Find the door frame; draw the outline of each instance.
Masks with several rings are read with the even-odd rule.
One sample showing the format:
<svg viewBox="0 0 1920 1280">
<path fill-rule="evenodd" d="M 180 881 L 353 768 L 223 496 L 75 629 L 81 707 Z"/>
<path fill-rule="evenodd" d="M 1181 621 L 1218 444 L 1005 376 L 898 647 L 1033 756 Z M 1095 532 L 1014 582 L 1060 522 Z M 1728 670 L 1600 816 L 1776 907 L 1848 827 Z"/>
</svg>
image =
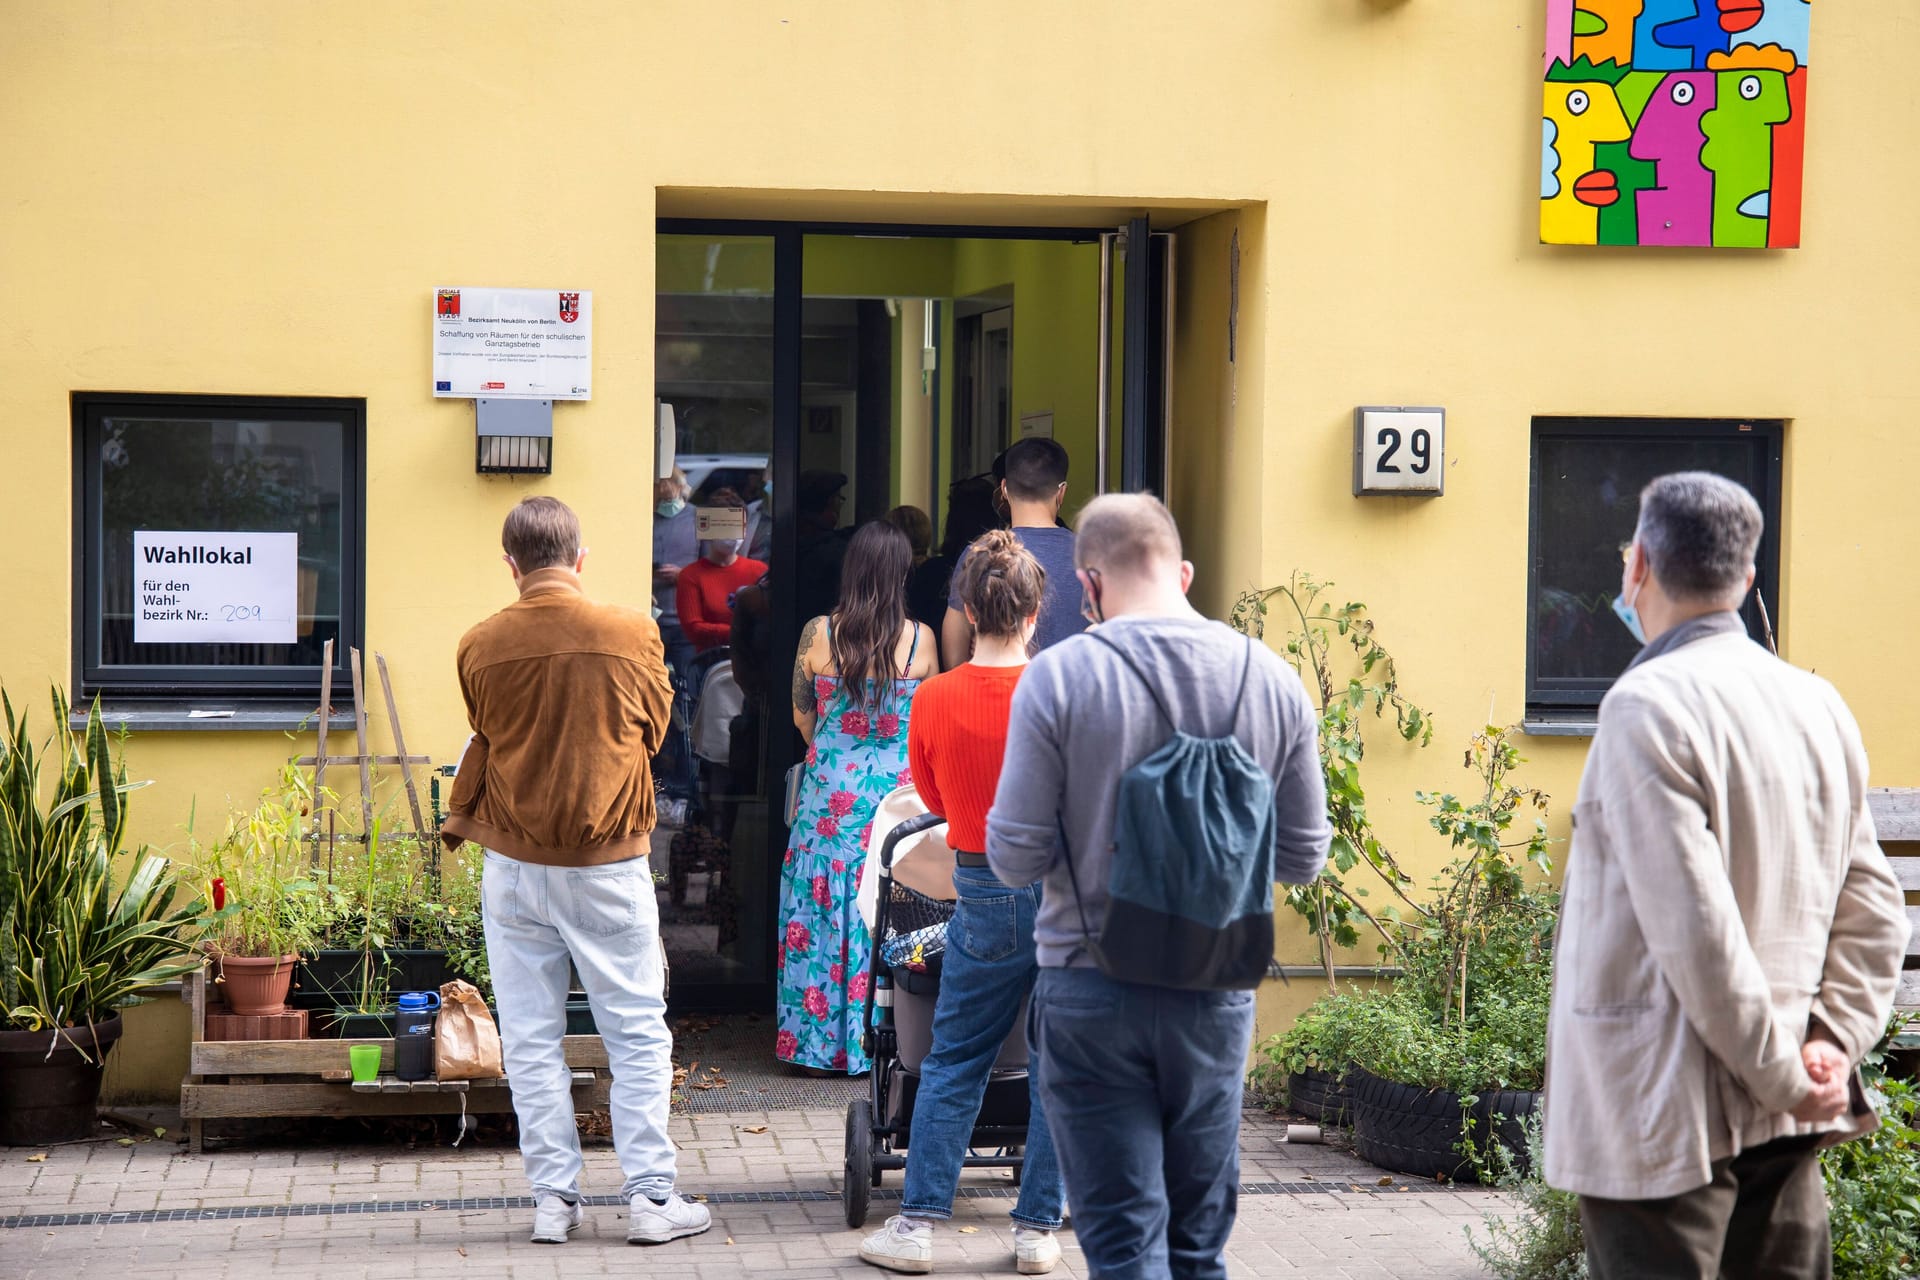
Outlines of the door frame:
<svg viewBox="0 0 1920 1280">
<path fill-rule="evenodd" d="M 804 243 L 807 236 L 1032 240 L 1096 244 L 1116 230 L 1110 226 L 1024 226 L 656 217 L 655 235 L 770 237 L 774 246 L 773 292 L 772 445 L 775 556 L 797 543 L 796 503 L 802 429 L 801 350 L 804 295 Z M 1123 366 L 1121 454 L 1123 489 L 1150 487 L 1164 495 L 1166 314 L 1171 250 L 1158 251 L 1167 234 L 1149 233 L 1162 269 L 1140 273 L 1141 306 L 1134 306 L 1135 273 L 1129 270 L 1122 336 Z M 774 931 L 761 938 L 763 982 L 675 984 L 672 992 L 674 1012 L 764 1010 L 772 1006 L 777 982 Z M 773 575 L 771 613 L 775 654 L 791 652 L 797 645 L 801 623 L 792 572 Z M 790 718 L 769 714 L 762 771 L 769 785 L 803 754 L 799 735 Z M 935 416 L 930 491 L 937 507 L 943 488 L 945 461 L 940 455 L 940 424 Z M 769 868 L 779 868 L 786 846 L 786 827 L 770 820 L 766 853 Z M 779 875 L 769 875 L 769 920 L 777 914 Z M 1134 377 L 1135 352 L 1155 367 L 1150 376 Z M 1127 227 L 1147 229 L 1149 219 L 1137 217 Z"/>
</svg>

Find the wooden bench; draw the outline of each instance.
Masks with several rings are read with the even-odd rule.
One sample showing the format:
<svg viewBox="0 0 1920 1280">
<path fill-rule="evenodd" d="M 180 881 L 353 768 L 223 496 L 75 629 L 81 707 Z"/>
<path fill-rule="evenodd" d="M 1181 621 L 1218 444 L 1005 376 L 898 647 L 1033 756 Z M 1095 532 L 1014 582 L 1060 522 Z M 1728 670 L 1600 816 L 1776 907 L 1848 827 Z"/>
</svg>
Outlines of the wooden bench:
<svg viewBox="0 0 1920 1280">
<path fill-rule="evenodd" d="M 1874 788 L 1869 797 L 1878 835 L 1905 895 L 1911 932 L 1895 1001 L 1896 1010 L 1910 1018 L 1904 1033 L 1895 1039 L 1900 1048 L 1920 1048 L 1920 788 Z"/>
<path fill-rule="evenodd" d="M 498 1114 L 512 1111 L 511 1091 L 505 1079 L 478 1081 L 402 1081 L 393 1076 L 393 1040 L 330 1039 L 229 1041 L 205 1041 L 206 979 L 204 972 L 190 979 L 186 994 L 192 1007 L 192 1039 L 188 1072 L 181 1089 L 181 1116 L 187 1127 L 190 1152 L 198 1154 L 204 1150 L 204 1122 L 209 1119 L 418 1115 Z M 576 1113 L 608 1109 L 610 1078 L 606 1048 L 598 1035 L 565 1036 L 564 1042 Z M 352 1082 L 349 1049 L 354 1044 L 377 1044 L 381 1050 L 381 1075 L 372 1082 Z"/>
</svg>

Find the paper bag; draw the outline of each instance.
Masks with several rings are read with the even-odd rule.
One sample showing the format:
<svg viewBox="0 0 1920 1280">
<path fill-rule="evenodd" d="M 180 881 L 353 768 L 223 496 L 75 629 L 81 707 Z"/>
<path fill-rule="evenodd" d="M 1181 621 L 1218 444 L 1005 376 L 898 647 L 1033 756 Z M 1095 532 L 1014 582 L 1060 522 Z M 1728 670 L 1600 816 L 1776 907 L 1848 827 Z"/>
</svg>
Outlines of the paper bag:
<svg viewBox="0 0 1920 1280">
<path fill-rule="evenodd" d="M 454 980 L 440 986 L 441 1006 L 435 1025 L 435 1077 L 441 1081 L 492 1079 L 504 1076 L 501 1041 L 498 1030 L 478 990 L 465 980 Z"/>
</svg>

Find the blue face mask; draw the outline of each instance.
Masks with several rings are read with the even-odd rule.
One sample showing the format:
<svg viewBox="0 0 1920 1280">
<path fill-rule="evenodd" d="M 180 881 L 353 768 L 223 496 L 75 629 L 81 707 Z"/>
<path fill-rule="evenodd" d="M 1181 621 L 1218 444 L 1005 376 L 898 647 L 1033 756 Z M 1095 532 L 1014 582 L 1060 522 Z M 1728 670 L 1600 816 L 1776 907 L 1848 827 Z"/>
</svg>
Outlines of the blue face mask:
<svg viewBox="0 0 1920 1280">
<path fill-rule="evenodd" d="M 658 502 L 656 509 L 659 516 L 670 519 L 676 516 L 687 506 L 686 499 L 677 497 Z"/>
<path fill-rule="evenodd" d="M 1643 625 L 1635 607 L 1625 599 L 1624 595 L 1617 595 L 1612 602 L 1613 611 L 1630 633 L 1637 644 L 1644 646 L 1647 642 Z"/>
</svg>

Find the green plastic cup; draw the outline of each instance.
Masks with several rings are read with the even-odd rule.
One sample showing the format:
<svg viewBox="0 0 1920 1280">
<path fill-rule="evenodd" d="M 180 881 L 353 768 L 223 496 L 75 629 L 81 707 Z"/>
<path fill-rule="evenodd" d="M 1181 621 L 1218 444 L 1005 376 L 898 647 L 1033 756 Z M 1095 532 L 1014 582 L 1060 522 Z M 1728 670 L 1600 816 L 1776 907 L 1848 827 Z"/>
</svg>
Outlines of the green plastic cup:
<svg viewBox="0 0 1920 1280">
<path fill-rule="evenodd" d="M 379 1045 L 364 1044 L 351 1046 L 349 1052 L 353 1081 L 358 1082 L 371 1082 L 378 1078 L 381 1059 L 381 1049 Z"/>
</svg>

